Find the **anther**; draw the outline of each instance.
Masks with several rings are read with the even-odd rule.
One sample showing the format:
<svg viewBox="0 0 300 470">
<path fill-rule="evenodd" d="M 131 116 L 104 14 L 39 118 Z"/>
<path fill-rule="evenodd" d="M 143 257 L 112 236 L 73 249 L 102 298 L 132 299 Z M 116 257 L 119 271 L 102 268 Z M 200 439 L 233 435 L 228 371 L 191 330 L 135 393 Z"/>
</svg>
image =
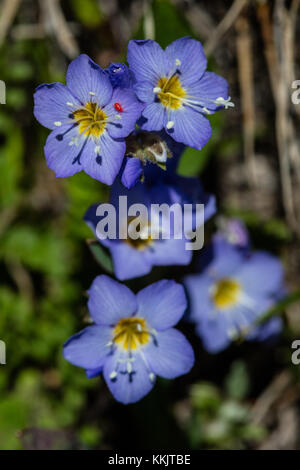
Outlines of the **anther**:
<svg viewBox="0 0 300 470">
<path fill-rule="evenodd" d="M 150 374 L 149 372 L 149 378 L 151 382 L 154 382 L 155 378 L 155 374 L 151 372 Z"/>
<path fill-rule="evenodd" d="M 122 119 L 122 116 L 120 114 L 116 114 L 114 117 L 115 119 L 120 120 Z"/>
<path fill-rule="evenodd" d="M 176 59 L 175 62 L 176 66 L 180 66 L 181 65 L 181 61 L 178 59 Z"/>
<path fill-rule="evenodd" d="M 162 91 L 160 87 L 155 87 L 154 89 L 153 87 L 153 92 L 156 93 L 160 93 Z"/>
<path fill-rule="evenodd" d="M 73 103 L 69 102 L 65 103 L 69 106 L 73 107 L 75 105 Z"/>
<path fill-rule="evenodd" d="M 96 96 L 96 93 L 91 91 L 90 90 L 89 95 L 94 96 Z"/>
<path fill-rule="evenodd" d="M 117 376 L 117 371 L 112 371 L 109 376 L 110 379 L 112 380 L 116 378 Z"/>
<path fill-rule="evenodd" d="M 95 155 L 100 155 L 100 146 L 98 145 L 96 145 L 94 149 L 94 152 L 97 154 Z"/>
<path fill-rule="evenodd" d="M 170 129 L 174 127 L 174 121 L 168 121 L 166 125 L 166 128 L 169 129 Z"/>
<path fill-rule="evenodd" d="M 55 121 L 54 124 L 55 126 L 60 127 L 62 124 L 63 123 L 59 121 Z"/>
<path fill-rule="evenodd" d="M 127 362 L 126 366 L 128 374 L 131 374 L 132 372 L 132 366 L 131 362 Z"/>
<path fill-rule="evenodd" d="M 222 97 L 220 97 L 216 98 L 215 103 L 219 105 L 224 105 L 225 109 L 228 109 L 228 107 L 233 107 L 235 106 L 233 102 L 231 102 L 231 98 L 230 96 L 226 99 L 225 99 Z"/>
</svg>

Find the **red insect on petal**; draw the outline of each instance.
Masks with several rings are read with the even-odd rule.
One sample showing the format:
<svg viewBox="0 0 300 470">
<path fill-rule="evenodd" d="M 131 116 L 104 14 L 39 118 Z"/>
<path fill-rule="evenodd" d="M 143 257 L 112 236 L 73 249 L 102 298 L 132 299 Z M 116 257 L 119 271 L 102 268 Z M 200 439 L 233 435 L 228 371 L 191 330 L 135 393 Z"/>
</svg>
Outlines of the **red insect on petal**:
<svg viewBox="0 0 300 470">
<path fill-rule="evenodd" d="M 116 102 L 115 104 L 114 102 L 114 108 L 117 110 L 115 111 L 122 112 L 123 112 L 123 108 L 120 103 Z"/>
</svg>

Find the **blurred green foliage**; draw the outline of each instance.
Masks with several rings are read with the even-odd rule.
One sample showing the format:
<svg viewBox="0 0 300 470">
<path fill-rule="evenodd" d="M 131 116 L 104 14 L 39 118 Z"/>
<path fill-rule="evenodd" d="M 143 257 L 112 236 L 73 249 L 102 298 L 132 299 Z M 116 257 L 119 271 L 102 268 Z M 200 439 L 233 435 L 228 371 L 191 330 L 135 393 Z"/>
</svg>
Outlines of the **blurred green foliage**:
<svg viewBox="0 0 300 470">
<path fill-rule="evenodd" d="M 190 412 L 184 424 L 186 430 L 189 436 L 191 447 L 195 449 L 199 448 L 234 449 L 244 449 L 251 443 L 259 443 L 266 435 L 266 431 L 261 427 L 251 424 L 250 415 L 250 408 L 245 401 L 249 388 L 249 379 L 245 365 L 242 361 L 236 361 L 232 365 L 230 370 L 226 378 L 224 387 L 225 394 L 217 387 L 211 383 L 207 382 L 198 382 L 191 386 L 190 391 Z"/>
</svg>

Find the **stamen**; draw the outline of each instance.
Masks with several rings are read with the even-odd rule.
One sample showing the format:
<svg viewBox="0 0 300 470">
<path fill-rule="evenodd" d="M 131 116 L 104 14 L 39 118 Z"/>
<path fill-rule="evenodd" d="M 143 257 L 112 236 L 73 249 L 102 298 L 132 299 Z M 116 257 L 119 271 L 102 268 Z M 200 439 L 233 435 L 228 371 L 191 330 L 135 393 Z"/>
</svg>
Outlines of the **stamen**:
<svg viewBox="0 0 300 470">
<path fill-rule="evenodd" d="M 112 380 L 116 378 L 117 376 L 117 370 L 116 372 L 115 370 L 111 372 L 109 376 L 110 379 Z"/>
<path fill-rule="evenodd" d="M 175 61 L 176 66 L 180 66 L 181 64 L 180 58 L 179 60 L 178 57 Z"/>
<path fill-rule="evenodd" d="M 151 372 L 150 374 L 149 372 L 149 378 L 151 382 L 154 382 L 155 378 L 155 374 Z"/>
<path fill-rule="evenodd" d="M 238 330 L 234 327 L 230 327 L 229 329 L 228 327 L 227 333 L 229 338 L 233 340 L 234 339 L 238 337 Z"/>
<path fill-rule="evenodd" d="M 59 121 L 55 121 L 54 124 L 55 126 L 60 127 L 62 124 L 63 123 Z"/>
<path fill-rule="evenodd" d="M 224 97 L 219 97 L 213 102 L 218 105 L 224 105 L 225 109 L 228 109 L 228 107 L 233 107 L 235 106 L 233 102 L 231 102 L 231 98 L 230 96 L 226 99 L 222 98 Z"/>
<path fill-rule="evenodd" d="M 91 91 L 90 90 L 89 95 L 94 96 L 96 96 L 96 93 Z"/>
<path fill-rule="evenodd" d="M 94 149 L 94 152 L 97 154 L 95 155 L 100 155 L 100 146 L 98 145 L 96 145 Z"/>
<path fill-rule="evenodd" d="M 132 366 L 131 362 L 127 362 L 126 367 L 128 374 L 131 374 L 132 372 Z"/>
<path fill-rule="evenodd" d="M 122 116 L 120 114 L 116 114 L 114 117 L 115 119 L 120 120 L 122 119 Z"/>
<path fill-rule="evenodd" d="M 174 127 L 174 121 L 168 121 L 166 125 L 167 129 L 170 129 Z"/>
<path fill-rule="evenodd" d="M 75 105 L 73 103 L 69 102 L 65 103 L 69 106 L 73 107 Z"/>
<path fill-rule="evenodd" d="M 153 90 L 154 93 L 160 93 L 162 91 L 160 87 L 154 87 Z"/>
</svg>

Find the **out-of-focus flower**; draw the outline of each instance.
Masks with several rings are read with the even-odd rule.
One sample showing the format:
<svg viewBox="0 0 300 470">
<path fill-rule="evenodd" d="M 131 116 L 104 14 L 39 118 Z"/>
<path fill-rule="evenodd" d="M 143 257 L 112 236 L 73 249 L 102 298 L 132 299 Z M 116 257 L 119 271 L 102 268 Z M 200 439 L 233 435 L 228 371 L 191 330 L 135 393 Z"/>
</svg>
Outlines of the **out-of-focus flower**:
<svg viewBox="0 0 300 470">
<path fill-rule="evenodd" d="M 113 87 L 126 88 L 131 88 L 135 82 L 134 76 L 132 71 L 123 63 L 110 63 L 109 67 L 104 70 L 107 74 Z"/>
<path fill-rule="evenodd" d="M 223 216 L 219 216 L 217 219 L 218 233 L 221 237 L 225 238 L 228 242 L 239 248 L 246 250 L 250 248 L 250 239 L 248 231 L 243 221 L 237 218 L 230 218 Z"/>
<path fill-rule="evenodd" d="M 145 275 L 150 272 L 153 266 L 174 265 L 186 265 L 190 263 L 193 251 L 186 249 L 187 239 L 184 230 L 189 226 L 194 232 L 199 225 L 201 207 L 197 208 L 196 203 L 204 205 L 204 222 L 216 213 L 215 197 L 204 192 L 198 180 L 193 178 L 185 178 L 172 175 L 169 184 L 159 183 L 155 185 L 150 185 L 139 183 L 131 190 L 127 190 L 117 180 L 112 187 L 111 196 L 111 202 L 115 208 L 117 225 L 116 234 L 118 235 L 120 227 L 124 228 L 126 236 L 123 238 L 111 239 L 107 238 L 103 239 L 102 234 L 97 233 L 97 226 L 102 217 L 96 216 L 98 204 L 91 206 L 83 218 L 96 234 L 100 242 L 110 250 L 113 261 L 115 274 L 118 279 L 123 280 Z M 130 238 L 130 227 L 135 224 L 135 217 L 131 217 L 120 211 L 119 196 L 127 196 L 127 204 L 128 208 L 134 204 L 143 204 L 147 209 L 147 219 L 139 218 L 140 224 L 139 237 L 135 239 Z M 159 205 L 163 204 L 169 208 L 175 203 L 181 214 L 175 213 L 173 223 L 168 211 L 162 213 L 161 217 L 156 216 L 153 221 L 151 217 L 153 204 Z M 189 212 L 184 212 L 184 204 L 190 204 Z M 181 226 L 178 219 L 181 215 L 185 215 Z M 165 227 L 170 228 L 170 232 L 168 236 Z M 151 236 L 154 232 L 155 238 Z"/>
<path fill-rule="evenodd" d="M 196 331 L 202 339 L 205 348 L 210 352 L 214 353 L 226 348 L 234 339 L 242 338 L 264 340 L 279 332 L 281 328 L 281 322 L 280 318 L 274 318 L 261 327 L 256 325 L 257 320 L 274 305 L 283 291 L 283 268 L 279 259 L 266 252 L 260 251 L 247 254 L 220 237 L 215 237 L 211 246 L 204 252 L 201 258 L 203 268 L 201 274 L 187 275 L 184 282 L 189 296 L 190 304 L 190 319 L 196 323 Z"/>
<path fill-rule="evenodd" d="M 213 113 L 221 107 L 233 106 L 228 95 L 228 85 L 225 79 L 214 73 L 206 72 L 207 61 L 200 41 L 185 37 L 172 42 L 164 51 L 155 41 L 149 40 L 129 41 L 127 58 L 130 68 L 133 72 L 136 80 L 134 87 L 138 96 L 146 105 L 139 123 L 144 130 L 151 131 L 158 131 L 164 128 L 175 140 L 195 148 L 200 149 L 207 143 L 211 136 L 211 125 L 205 116 Z"/>
<path fill-rule="evenodd" d="M 187 373 L 192 368 L 194 361 L 194 354 L 191 346 L 183 334 L 173 328 L 181 318 L 186 308 L 186 298 L 182 286 L 173 281 L 163 280 L 148 286 L 135 295 L 125 286 L 104 275 L 96 277 L 90 289 L 88 305 L 91 317 L 95 323 L 70 338 L 64 345 L 64 356 L 69 362 L 86 370 L 88 377 L 94 377 L 102 372 L 107 385 L 115 399 L 125 404 L 133 403 L 139 400 L 149 392 L 155 384 L 156 376 L 172 379 Z"/>
<path fill-rule="evenodd" d="M 57 177 L 67 177 L 83 170 L 92 177 L 108 185 L 112 184 L 120 169 L 124 157 L 126 146 L 124 138 L 133 130 L 144 106 L 137 99 L 135 93 L 130 89 L 113 88 L 106 73 L 86 55 L 82 54 L 69 65 L 66 77 L 66 86 L 60 83 L 43 84 L 38 87 L 34 96 L 35 105 L 34 112 L 36 119 L 43 125 L 52 130 L 45 145 L 45 154 L 48 166 L 55 172 Z"/>
</svg>

